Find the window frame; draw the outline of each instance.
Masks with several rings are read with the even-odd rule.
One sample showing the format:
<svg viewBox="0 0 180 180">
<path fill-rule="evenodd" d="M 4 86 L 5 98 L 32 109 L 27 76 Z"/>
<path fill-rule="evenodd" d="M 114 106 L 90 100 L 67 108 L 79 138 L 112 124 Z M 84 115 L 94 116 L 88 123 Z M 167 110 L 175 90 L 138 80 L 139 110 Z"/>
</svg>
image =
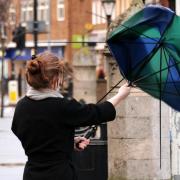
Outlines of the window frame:
<svg viewBox="0 0 180 180">
<path fill-rule="evenodd" d="M 9 21 L 10 25 L 15 25 L 16 23 L 16 9 L 14 5 L 12 4 L 11 3 L 9 10 Z"/>
<path fill-rule="evenodd" d="M 60 21 L 64 21 L 65 19 L 65 0 L 57 0 L 57 20 Z M 60 11 L 61 9 L 63 13 L 62 12 L 63 16 L 62 17 Z"/>
<path fill-rule="evenodd" d="M 48 10 L 49 12 L 49 7 L 48 0 L 39 0 L 38 5 L 38 15 L 37 13 L 38 17 L 38 20 L 41 21 L 45 21 L 46 24 L 49 24 L 49 16 L 48 18 L 49 14 Z M 43 3 L 44 1 L 44 5 Z"/>
<path fill-rule="evenodd" d="M 28 21 L 32 21 L 33 19 L 33 1 L 31 0 L 27 1 L 22 1 L 21 8 L 21 22 L 26 23 Z M 30 15 L 32 12 L 32 16 Z"/>
<path fill-rule="evenodd" d="M 92 0 L 92 24 L 96 25 L 101 24 L 107 23 L 106 22 L 106 16 L 105 11 L 102 5 L 101 0 Z M 116 10 L 115 8 L 112 15 L 112 19 L 115 19 L 115 14 Z"/>
<path fill-rule="evenodd" d="M 21 22 L 25 23 L 29 21 L 33 21 L 33 1 L 31 0 L 24 0 L 23 2 L 22 0 L 21 9 Z M 37 13 L 37 17 L 38 21 L 44 21 L 47 25 L 49 22 L 48 12 L 49 10 L 49 5 L 48 0 L 39 0 L 38 3 Z M 44 6 L 43 4 L 44 1 Z"/>
</svg>

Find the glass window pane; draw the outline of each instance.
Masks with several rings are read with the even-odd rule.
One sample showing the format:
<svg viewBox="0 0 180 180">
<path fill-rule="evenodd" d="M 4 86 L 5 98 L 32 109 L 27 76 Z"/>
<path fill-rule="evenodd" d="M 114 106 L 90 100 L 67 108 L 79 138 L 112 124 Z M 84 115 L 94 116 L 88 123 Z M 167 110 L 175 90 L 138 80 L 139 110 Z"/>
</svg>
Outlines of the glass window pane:
<svg viewBox="0 0 180 180">
<path fill-rule="evenodd" d="M 33 20 L 33 11 L 29 11 L 29 20 Z"/>
<path fill-rule="evenodd" d="M 58 0 L 58 5 L 62 5 L 63 4 L 64 6 L 64 0 Z"/>
<path fill-rule="evenodd" d="M 64 20 L 65 15 L 65 11 L 64 0 L 57 0 L 57 19 L 60 20 Z"/>
<path fill-rule="evenodd" d="M 96 16 L 97 12 L 97 2 L 98 1 L 94 0 L 92 6 L 92 22 L 93 24 L 97 24 L 97 14 Z"/>
</svg>

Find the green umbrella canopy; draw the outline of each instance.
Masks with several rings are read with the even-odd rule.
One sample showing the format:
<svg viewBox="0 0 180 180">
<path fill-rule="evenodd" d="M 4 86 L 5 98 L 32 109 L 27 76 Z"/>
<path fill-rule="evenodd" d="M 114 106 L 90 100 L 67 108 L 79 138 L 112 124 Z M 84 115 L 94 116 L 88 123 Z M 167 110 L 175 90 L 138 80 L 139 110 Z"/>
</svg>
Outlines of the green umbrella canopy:
<svg viewBox="0 0 180 180">
<path fill-rule="evenodd" d="M 116 60 L 119 66 L 122 75 L 129 81 L 134 85 L 140 88 L 154 97 L 161 99 L 176 110 L 180 111 L 180 56 L 180 31 L 178 30 L 180 26 L 180 17 L 176 16 L 174 12 L 167 8 L 160 6 L 147 6 L 142 10 L 137 13 L 122 24 L 119 24 L 114 30 L 110 32 L 107 39 L 107 43 L 112 54 Z"/>
</svg>

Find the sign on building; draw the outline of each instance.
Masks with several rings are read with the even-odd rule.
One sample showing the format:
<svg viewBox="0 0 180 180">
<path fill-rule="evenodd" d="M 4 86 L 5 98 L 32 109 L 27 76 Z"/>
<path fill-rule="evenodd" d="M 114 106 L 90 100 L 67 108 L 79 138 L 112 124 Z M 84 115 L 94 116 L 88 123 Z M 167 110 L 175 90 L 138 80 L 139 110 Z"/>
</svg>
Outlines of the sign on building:
<svg viewBox="0 0 180 180">
<path fill-rule="evenodd" d="M 8 83 L 8 90 L 9 104 L 13 105 L 17 103 L 18 97 L 18 82 L 15 80 L 10 80 Z"/>
</svg>

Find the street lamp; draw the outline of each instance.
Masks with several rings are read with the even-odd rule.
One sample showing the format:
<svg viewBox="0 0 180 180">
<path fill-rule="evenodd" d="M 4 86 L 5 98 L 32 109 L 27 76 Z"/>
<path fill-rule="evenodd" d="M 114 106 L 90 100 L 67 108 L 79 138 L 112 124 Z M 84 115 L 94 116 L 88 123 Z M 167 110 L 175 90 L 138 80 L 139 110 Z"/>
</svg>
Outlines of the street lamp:
<svg viewBox="0 0 180 180">
<path fill-rule="evenodd" d="M 109 28 L 111 21 L 112 15 L 116 1 L 114 0 L 101 0 L 102 6 L 103 6 L 106 17 L 107 23 L 107 28 Z M 104 140 L 107 140 L 107 124 L 105 123 L 106 124 L 102 124 L 101 127 L 101 132 L 102 130 Z M 106 62 L 108 62 L 110 57 L 109 55 L 110 53 L 108 49 L 107 44 L 106 44 L 104 48 L 103 55 L 107 56 L 106 57 Z"/>
<path fill-rule="evenodd" d="M 116 3 L 115 0 L 103 0 L 101 1 L 106 15 L 107 21 L 107 22 L 108 28 L 111 22 L 111 19 L 115 4 Z"/>
<path fill-rule="evenodd" d="M 101 2 L 105 12 L 107 23 L 107 28 L 109 28 L 111 21 L 112 15 L 116 1 L 114 0 L 101 0 Z M 106 43 L 103 54 L 107 57 L 111 54 L 110 53 L 107 47 L 107 45 Z"/>
<path fill-rule="evenodd" d="M 0 25 L 0 39 L 2 56 L 1 57 L 1 106 L 0 117 L 3 117 L 4 111 L 4 65 L 5 49 L 5 43 L 7 38 L 5 32 L 5 26 L 3 22 Z"/>
</svg>

